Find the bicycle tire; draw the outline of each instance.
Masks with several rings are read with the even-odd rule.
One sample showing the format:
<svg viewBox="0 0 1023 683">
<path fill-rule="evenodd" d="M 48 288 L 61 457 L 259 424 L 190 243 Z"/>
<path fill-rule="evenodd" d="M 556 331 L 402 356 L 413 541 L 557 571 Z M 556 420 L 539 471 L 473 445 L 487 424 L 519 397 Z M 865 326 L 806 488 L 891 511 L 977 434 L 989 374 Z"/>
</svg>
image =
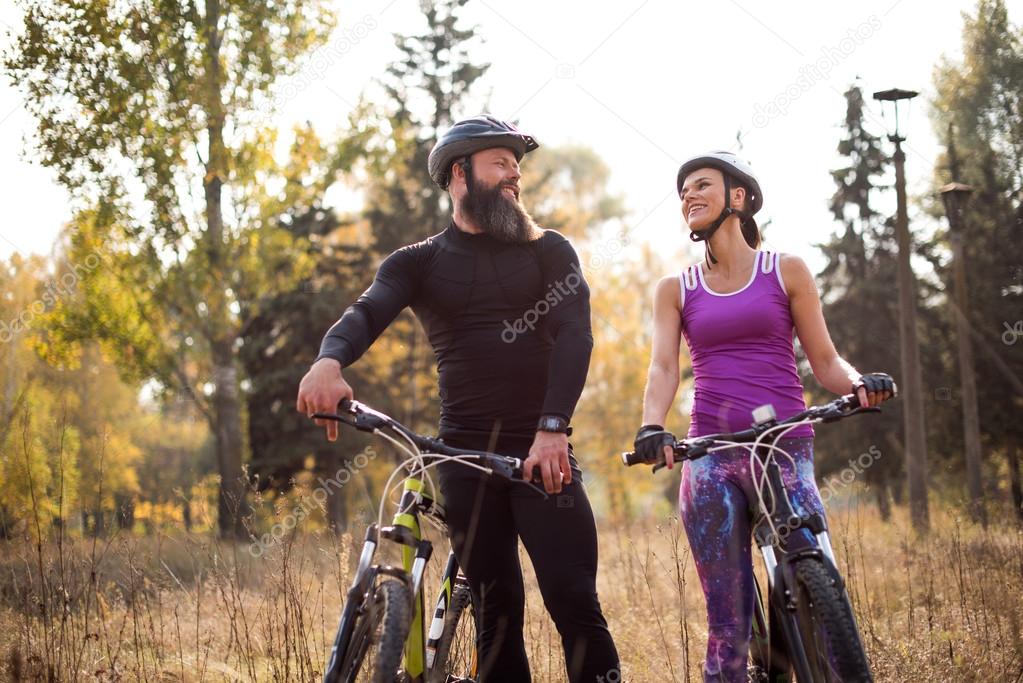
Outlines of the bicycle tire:
<svg viewBox="0 0 1023 683">
<path fill-rule="evenodd" d="M 476 648 L 476 625 L 475 614 L 468 586 L 458 583 L 453 587 L 450 605 L 446 612 L 442 634 L 438 642 L 436 658 L 429 674 L 429 683 L 447 683 L 450 676 L 458 680 L 476 680 L 478 662 Z"/>
<path fill-rule="evenodd" d="M 795 562 L 794 571 L 797 587 L 797 618 L 799 633 L 815 683 L 872 683 L 873 679 L 851 607 L 846 595 L 836 584 L 830 573 L 820 561 L 814 558 L 805 558 Z"/>
<path fill-rule="evenodd" d="M 396 580 L 386 580 L 377 585 L 372 596 L 356 616 L 351 638 L 341 663 L 336 681 L 340 683 L 394 683 L 400 667 L 405 643 L 409 631 L 411 619 L 410 607 L 411 601 L 409 591 L 405 584 Z M 375 644 L 375 650 L 370 657 L 366 657 Z"/>
</svg>

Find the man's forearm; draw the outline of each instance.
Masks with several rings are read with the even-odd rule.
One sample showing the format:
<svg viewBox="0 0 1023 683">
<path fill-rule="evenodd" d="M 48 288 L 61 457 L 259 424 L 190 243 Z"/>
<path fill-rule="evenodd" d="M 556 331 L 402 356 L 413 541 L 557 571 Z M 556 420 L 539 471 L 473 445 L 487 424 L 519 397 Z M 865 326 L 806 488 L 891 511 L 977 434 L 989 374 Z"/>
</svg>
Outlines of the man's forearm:
<svg viewBox="0 0 1023 683">
<path fill-rule="evenodd" d="M 332 359 L 338 362 L 342 367 L 346 367 L 355 361 L 368 347 L 358 350 L 353 347 L 352 339 L 368 339 L 370 335 L 365 319 L 354 307 L 350 307 L 338 321 L 328 330 L 323 339 L 316 360 L 327 359 Z"/>
<path fill-rule="evenodd" d="M 542 410 L 543 415 L 558 415 L 570 421 L 586 381 L 593 341 L 588 326 L 563 328 L 556 337 L 550 363 L 547 390 Z"/>
</svg>

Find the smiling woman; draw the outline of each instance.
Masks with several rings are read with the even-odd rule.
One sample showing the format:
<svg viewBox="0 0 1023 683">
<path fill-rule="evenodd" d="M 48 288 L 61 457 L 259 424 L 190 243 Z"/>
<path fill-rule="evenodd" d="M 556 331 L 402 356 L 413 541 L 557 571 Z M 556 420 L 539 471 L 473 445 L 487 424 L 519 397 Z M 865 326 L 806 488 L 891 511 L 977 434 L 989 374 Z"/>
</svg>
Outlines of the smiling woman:
<svg viewBox="0 0 1023 683">
<path fill-rule="evenodd" d="M 683 215 L 694 241 L 706 242 L 706 260 L 660 281 L 655 292 L 653 348 L 641 426 L 634 442 L 641 459 L 673 465 L 675 437 L 661 426 L 678 389 L 680 340 L 685 339 L 691 357 L 695 388 L 689 437 L 700 437 L 719 432 L 731 433 L 747 428 L 756 408 L 769 403 L 783 419 L 805 411 L 804 390 L 796 367 L 793 336 L 798 335 L 818 382 L 835 394 L 858 393 L 861 405 L 875 405 L 895 395 L 894 381 L 882 373 L 861 375 L 837 353 L 827 330 L 813 278 L 801 258 L 759 250 L 760 234 L 753 216 L 763 205 L 761 184 L 749 165 L 729 152 L 714 152 L 691 158 L 681 165 L 676 177 Z M 678 505 L 705 595 L 708 615 L 708 642 L 704 673 L 706 680 L 745 682 L 755 593 L 750 547 L 755 502 L 754 477 L 747 450 L 736 448 L 684 464 Z M 792 508 L 801 517 L 825 514 L 814 478 L 812 427 L 804 424 L 788 429 L 776 445 L 793 457 L 778 462 Z"/>
<path fill-rule="evenodd" d="M 691 158 L 681 166 L 677 175 L 677 189 L 682 200 L 682 214 L 691 230 L 692 241 L 705 241 L 709 265 L 717 262 L 710 245 L 710 240 L 730 215 L 736 215 L 739 219 L 742 236 L 751 248 L 756 249 L 761 241 L 758 227 L 753 217 L 764 204 L 759 182 L 748 164 L 730 152 L 719 151 Z"/>
</svg>

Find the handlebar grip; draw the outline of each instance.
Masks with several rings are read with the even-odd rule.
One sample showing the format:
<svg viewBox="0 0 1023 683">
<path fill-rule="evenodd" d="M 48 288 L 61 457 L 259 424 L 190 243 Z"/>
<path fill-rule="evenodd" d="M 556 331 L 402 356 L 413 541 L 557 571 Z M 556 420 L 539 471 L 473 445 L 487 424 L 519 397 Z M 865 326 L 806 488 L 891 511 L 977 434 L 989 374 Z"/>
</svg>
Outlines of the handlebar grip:
<svg viewBox="0 0 1023 683">
<path fill-rule="evenodd" d="M 516 464 L 513 465 L 511 472 L 511 478 L 518 479 L 523 479 L 525 461 L 517 458 L 513 458 Z M 542 477 L 539 465 L 534 465 L 531 478 L 528 480 L 532 483 L 542 483 Z"/>
<path fill-rule="evenodd" d="M 353 410 L 352 403 L 353 403 L 352 399 L 344 398 L 339 402 L 338 407 L 338 413 L 350 412 L 354 412 Z"/>
<path fill-rule="evenodd" d="M 645 464 L 646 462 L 637 452 L 633 451 L 623 452 L 621 456 L 623 463 L 627 466 L 631 466 L 639 464 Z"/>
</svg>

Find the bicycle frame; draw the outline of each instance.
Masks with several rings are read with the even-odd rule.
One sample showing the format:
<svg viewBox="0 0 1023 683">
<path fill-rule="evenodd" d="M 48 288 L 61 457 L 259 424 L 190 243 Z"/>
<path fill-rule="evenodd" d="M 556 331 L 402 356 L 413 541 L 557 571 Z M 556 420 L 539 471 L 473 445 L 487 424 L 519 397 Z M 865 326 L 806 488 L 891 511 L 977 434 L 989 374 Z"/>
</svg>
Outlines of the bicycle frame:
<svg viewBox="0 0 1023 683">
<path fill-rule="evenodd" d="M 420 515 L 430 516 L 442 529 L 446 526 L 442 510 L 425 489 L 423 480 L 410 476 L 404 480 L 402 495 L 390 526 L 380 528 L 374 523 L 368 529 L 353 582 L 347 596 L 328 670 L 334 667 L 338 643 L 348 641 L 356 609 L 372 592 L 378 576 L 387 575 L 405 581 L 413 598 L 413 617 L 404 650 L 405 671 L 412 683 L 422 683 L 433 661 L 453 587 L 458 580 L 464 581 L 453 552 L 449 552 L 441 582 L 441 589 L 428 640 L 424 628 L 425 600 L 422 583 L 426 565 L 432 555 L 432 543 L 423 538 Z M 401 544 L 401 567 L 372 564 L 381 538 Z"/>
<path fill-rule="evenodd" d="M 419 516 L 427 518 L 447 535 L 443 510 L 426 490 L 424 480 L 434 486 L 425 471 L 436 463 L 426 464 L 424 456 L 438 456 L 450 460 L 466 457 L 482 464 L 464 463 L 491 475 L 500 475 L 511 481 L 520 482 L 546 494 L 532 483 L 522 480 L 522 461 L 518 458 L 482 451 L 449 448 L 442 440 L 417 434 L 385 415 L 363 404 L 346 399 L 339 403 L 339 414 L 314 413 L 313 417 L 342 423 L 359 430 L 384 437 L 410 456 L 388 479 L 377 522 L 368 527 L 359 562 L 352 584 L 348 592 L 324 677 L 327 681 L 339 664 L 338 653 L 348 647 L 357 618 L 375 589 L 378 575 L 387 575 L 404 582 L 412 598 L 413 617 L 403 651 L 405 672 L 412 683 L 422 683 L 434 660 L 444 625 L 444 617 L 451 602 L 456 584 L 467 583 L 452 552 L 448 556 L 428 641 L 424 629 L 424 599 L 422 588 L 425 567 L 433 552 L 432 543 L 423 537 Z M 407 468 L 402 493 L 391 525 L 380 527 L 384 508 L 392 480 L 402 468 Z M 401 567 L 372 564 L 381 537 L 401 545 Z M 385 429 L 400 437 L 399 441 L 383 433 Z"/>
</svg>

